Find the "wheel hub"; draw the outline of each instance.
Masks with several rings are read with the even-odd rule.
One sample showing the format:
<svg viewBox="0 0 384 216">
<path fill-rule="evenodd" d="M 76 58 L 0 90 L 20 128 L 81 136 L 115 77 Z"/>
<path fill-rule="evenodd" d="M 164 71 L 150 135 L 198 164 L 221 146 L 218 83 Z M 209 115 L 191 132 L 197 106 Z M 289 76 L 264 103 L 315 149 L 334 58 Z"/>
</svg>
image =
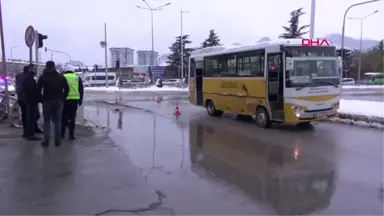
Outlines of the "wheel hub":
<svg viewBox="0 0 384 216">
<path fill-rule="evenodd" d="M 208 107 L 208 109 L 211 114 L 214 113 L 215 109 L 213 105 L 211 103 Z"/>
<path fill-rule="evenodd" d="M 258 117 L 257 120 L 258 118 L 258 122 L 260 125 L 264 125 L 266 121 L 266 117 L 265 113 L 259 113 Z"/>
</svg>

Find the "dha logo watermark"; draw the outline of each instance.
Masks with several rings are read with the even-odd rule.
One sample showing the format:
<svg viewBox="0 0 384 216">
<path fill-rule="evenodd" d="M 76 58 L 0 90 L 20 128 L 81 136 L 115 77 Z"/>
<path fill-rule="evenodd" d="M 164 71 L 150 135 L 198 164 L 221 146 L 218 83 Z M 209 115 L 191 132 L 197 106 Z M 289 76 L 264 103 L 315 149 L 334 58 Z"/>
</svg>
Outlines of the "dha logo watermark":
<svg viewBox="0 0 384 216">
<path fill-rule="evenodd" d="M 326 40 L 328 39 L 302 39 L 302 46 L 325 46 L 325 45 L 329 46 L 331 44 Z"/>
</svg>

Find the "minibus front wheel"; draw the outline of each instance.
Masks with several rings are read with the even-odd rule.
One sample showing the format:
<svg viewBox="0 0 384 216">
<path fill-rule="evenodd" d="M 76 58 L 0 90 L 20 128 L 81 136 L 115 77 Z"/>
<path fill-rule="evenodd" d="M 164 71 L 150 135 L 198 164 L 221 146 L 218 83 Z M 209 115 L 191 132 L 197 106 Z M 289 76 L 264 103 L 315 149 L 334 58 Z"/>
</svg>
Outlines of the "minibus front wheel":
<svg viewBox="0 0 384 216">
<path fill-rule="evenodd" d="M 269 115 L 267 111 L 264 107 L 258 107 L 256 111 L 256 122 L 259 127 L 264 128 L 269 128 L 271 126 L 272 122 L 270 119 Z"/>
<path fill-rule="evenodd" d="M 207 100 L 206 104 L 206 108 L 209 115 L 215 117 L 219 117 L 223 115 L 223 111 L 217 110 L 216 109 L 214 104 L 213 101 L 209 100 Z"/>
</svg>

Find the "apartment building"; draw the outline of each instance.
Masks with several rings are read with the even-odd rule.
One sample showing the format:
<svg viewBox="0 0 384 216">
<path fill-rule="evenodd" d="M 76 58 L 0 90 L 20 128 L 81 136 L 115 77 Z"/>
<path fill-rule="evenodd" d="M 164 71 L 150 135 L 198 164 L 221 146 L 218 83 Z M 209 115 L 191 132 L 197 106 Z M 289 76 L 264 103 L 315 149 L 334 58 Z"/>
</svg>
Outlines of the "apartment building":
<svg viewBox="0 0 384 216">
<path fill-rule="evenodd" d="M 126 47 L 115 47 L 108 49 L 110 50 L 110 54 L 111 60 L 110 64 L 113 65 L 115 64 L 116 60 L 120 60 L 120 66 L 122 67 L 135 64 L 134 63 L 134 49 L 133 49 Z"/>
<path fill-rule="evenodd" d="M 158 52 L 154 51 L 155 52 L 143 50 L 139 50 L 138 52 L 137 50 L 137 65 L 157 65 L 158 56 Z"/>
</svg>

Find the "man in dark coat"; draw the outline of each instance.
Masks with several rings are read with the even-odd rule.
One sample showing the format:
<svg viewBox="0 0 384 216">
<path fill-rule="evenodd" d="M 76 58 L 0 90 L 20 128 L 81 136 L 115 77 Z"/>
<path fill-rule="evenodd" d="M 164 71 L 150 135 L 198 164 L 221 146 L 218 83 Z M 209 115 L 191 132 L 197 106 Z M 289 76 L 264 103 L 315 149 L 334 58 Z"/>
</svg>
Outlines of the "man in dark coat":
<svg viewBox="0 0 384 216">
<path fill-rule="evenodd" d="M 21 111 L 21 117 L 23 129 L 23 137 L 27 138 L 27 128 L 28 114 L 26 97 L 26 93 L 24 87 L 24 79 L 29 77 L 31 72 L 34 76 L 35 75 L 33 71 L 34 67 L 35 66 L 31 64 L 29 65 L 28 65 L 23 68 L 23 72 L 16 75 L 16 87 L 17 101 L 20 107 Z M 42 131 L 39 127 L 37 123 L 40 117 L 39 111 L 37 106 L 36 113 L 36 119 L 34 128 L 34 132 L 37 133 L 42 133 Z"/>
<path fill-rule="evenodd" d="M 38 109 L 37 110 L 39 99 L 39 95 L 37 91 L 35 78 L 34 77 L 36 74 L 36 67 L 31 64 L 24 68 L 23 73 L 18 76 L 16 82 L 16 89 L 18 97 L 18 101 L 21 102 L 20 105 L 22 112 L 22 118 L 24 130 L 23 137 L 31 141 L 40 140 L 40 138 L 35 136 L 35 131 L 39 132 L 38 128 L 36 128 L 37 124 L 36 122 Z"/>
<path fill-rule="evenodd" d="M 44 131 L 44 140 L 42 143 L 42 147 L 48 147 L 50 140 L 50 131 L 51 127 L 50 122 L 53 121 L 54 125 L 54 140 L 57 147 L 61 145 L 61 121 L 63 109 L 63 101 L 67 98 L 69 91 L 68 83 L 67 82 L 63 75 L 60 74 L 56 69 L 55 63 L 52 61 L 48 61 L 42 75 L 39 78 L 37 85 L 38 92 L 42 93 L 41 97 L 43 105 Z"/>
</svg>

